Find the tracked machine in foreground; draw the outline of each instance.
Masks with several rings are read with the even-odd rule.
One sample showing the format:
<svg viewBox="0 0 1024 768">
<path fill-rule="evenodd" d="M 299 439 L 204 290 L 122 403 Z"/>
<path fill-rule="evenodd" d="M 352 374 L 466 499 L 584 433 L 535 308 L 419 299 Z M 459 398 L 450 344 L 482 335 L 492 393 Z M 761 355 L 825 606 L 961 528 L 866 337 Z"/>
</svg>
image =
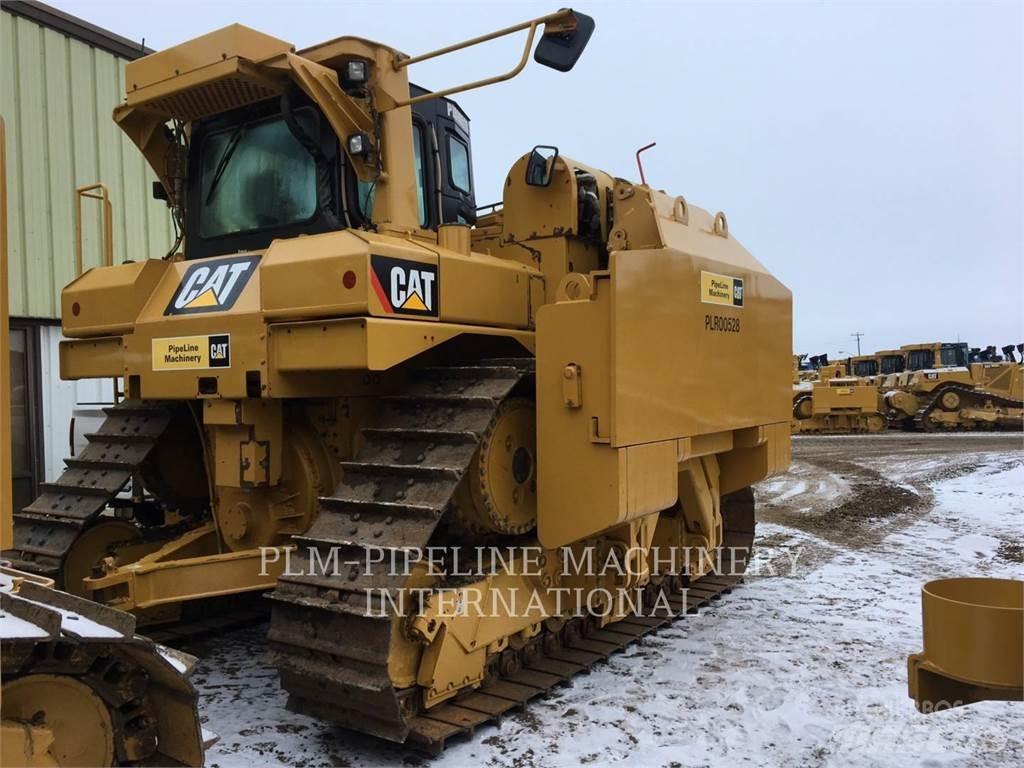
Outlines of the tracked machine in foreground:
<svg viewBox="0 0 1024 768">
<path fill-rule="evenodd" d="M 50 581 L 0 566 L 0 714 L 2 718 L 2 764 L 11 768 L 22 766 L 203 765 L 204 737 L 199 721 L 196 690 L 187 678 L 196 659 L 159 646 L 135 633 L 135 617 L 53 589 Z"/>
<path fill-rule="evenodd" d="M 791 296 L 733 237 L 726 216 L 571 160 L 552 147 L 538 146 L 515 162 L 505 180 L 501 207 L 478 217 L 470 161 L 469 119 L 447 96 L 514 76 L 524 67 L 536 37 L 535 60 L 558 71 L 572 69 L 594 27 L 591 18 L 565 10 L 414 58 L 367 40 L 345 36 L 307 49 L 234 25 L 127 65 L 127 98 L 114 117 L 151 163 L 184 237 L 164 260 L 140 253 L 129 263 L 88 270 L 63 291 L 63 377 L 123 377 L 127 395 L 61 477 L 16 518 L 14 555 L 20 567 L 54 575 L 67 589 L 154 621 L 174 619 L 182 606 L 210 596 L 273 589 L 270 641 L 292 707 L 394 741 L 418 740 L 434 747 L 551 687 L 736 583 L 750 555 L 755 524 L 751 486 L 789 463 Z M 519 30 L 528 36 L 520 63 L 506 74 L 430 93 L 409 84 L 410 65 Z"/>
</svg>

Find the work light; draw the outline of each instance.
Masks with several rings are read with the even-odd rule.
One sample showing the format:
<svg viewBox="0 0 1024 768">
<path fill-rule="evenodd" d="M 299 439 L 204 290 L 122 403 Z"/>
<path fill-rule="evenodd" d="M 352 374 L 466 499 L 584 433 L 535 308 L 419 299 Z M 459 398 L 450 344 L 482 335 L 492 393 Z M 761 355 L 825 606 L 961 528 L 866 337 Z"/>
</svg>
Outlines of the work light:
<svg viewBox="0 0 1024 768">
<path fill-rule="evenodd" d="M 368 62 L 361 59 L 350 59 L 345 61 L 341 69 L 341 87 L 347 93 L 364 89 L 367 85 L 369 71 Z"/>
<path fill-rule="evenodd" d="M 349 156 L 365 157 L 369 155 L 371 147 L 370 137 L 364 131 L 350 135 L 347 139 L 347 145 Z"/>
</svg>

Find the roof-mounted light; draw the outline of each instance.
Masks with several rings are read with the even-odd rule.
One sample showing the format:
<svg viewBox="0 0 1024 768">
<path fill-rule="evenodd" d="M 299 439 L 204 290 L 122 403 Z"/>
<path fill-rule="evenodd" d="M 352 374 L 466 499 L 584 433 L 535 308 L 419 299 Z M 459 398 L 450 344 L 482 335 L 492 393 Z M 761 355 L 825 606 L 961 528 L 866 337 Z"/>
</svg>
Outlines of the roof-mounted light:
<svg viewBox="0 0 1024 768">
<path fill-rule="evenodd" d="M 340 84 L 342 88 L 346 93 L 350 93 L 364 90 L 368 84 L 369 76 L 369 64 L 366 60 L 360 59 L 348 59 L 342 64 L 341 70 Z"/>
</svg>

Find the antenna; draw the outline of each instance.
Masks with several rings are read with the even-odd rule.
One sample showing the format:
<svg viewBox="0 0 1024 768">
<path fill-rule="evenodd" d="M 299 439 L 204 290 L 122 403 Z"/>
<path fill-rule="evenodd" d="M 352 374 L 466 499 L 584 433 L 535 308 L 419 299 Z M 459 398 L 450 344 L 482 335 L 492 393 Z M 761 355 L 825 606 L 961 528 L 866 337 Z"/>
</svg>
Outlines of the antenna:
<svg viewBox="0 0 1024 768">
<path fill-rule="evenodd" d="M 649 144 L 644 146 L 637 150 L 636 155 L 636 161 L 638 166 L 641 182 L 642 184 L 646 185 L 645 175 L 640 157 L 641 153 L 657 145 L 655 141 Z"/>
</svg>

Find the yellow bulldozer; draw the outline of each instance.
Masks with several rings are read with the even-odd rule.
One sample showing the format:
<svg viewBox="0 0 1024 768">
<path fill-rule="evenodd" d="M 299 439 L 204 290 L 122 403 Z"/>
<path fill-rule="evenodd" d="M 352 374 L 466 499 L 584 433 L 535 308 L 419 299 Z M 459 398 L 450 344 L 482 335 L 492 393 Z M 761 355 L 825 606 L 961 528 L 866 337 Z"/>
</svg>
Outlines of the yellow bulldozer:
<svg viewBox="0 0 1024 768">
<path fill-rule="evenodd" d="M 884 398 L 890 422 L 906 429 L 925 431 L 961 429 L 1021 429 L 1024 422 L 1024 365 L 1011 359 L 998 362 L 971 362 L 967 343 L 909 344 L 901 348 L 905 353 L 906 369 L 887 380 Z"/>
<path fill-rule="evenodd" d="M 342 37 L 303 49 L 236 24 L 127 64 L 125 101 L 113 116 L 154 169 L 181 237 L 168 254 L 137 253 L 129 262 L 86 270 L 62 293 L 62 378 L 121 378 L 125 394 L 64 473 L 15 518 L 12 559 L 19 568 L 55 578 L 67 591 L 135 613 L 142 622 L 174 621 L 185 607 L 211 597 L 273 590 L 270 642 L 291 707 L 393 741 L 415 740 L 434 748 L 565 680 L 652 629 L 738 583 L 755 533 L 752 485 L 789 464 L 791 293 L 736 241 L 725 214 L 577 162 L 551 146 L 536 146 L 514 162 L 503 184 L 502 204 L 482 215 L 475 201 L 468 116 L 449 96 L 516 76 L 530 59 L 564 73 L 573 68 L 595 26 L 587 15 L 564 10 L 414 57 L 362 38 Z M 413 65 L 517 32 L 526 38 L 521 59 L 509 72 L 430 92 L 409 82 Z M 564 568 L 586 557 L 626 564 L 616 571 Z M 487 547 L 510 552 L 482 566 L 472 554 Z M 488 611 L 468 610 L 481 595 Z"/>
</svg>

